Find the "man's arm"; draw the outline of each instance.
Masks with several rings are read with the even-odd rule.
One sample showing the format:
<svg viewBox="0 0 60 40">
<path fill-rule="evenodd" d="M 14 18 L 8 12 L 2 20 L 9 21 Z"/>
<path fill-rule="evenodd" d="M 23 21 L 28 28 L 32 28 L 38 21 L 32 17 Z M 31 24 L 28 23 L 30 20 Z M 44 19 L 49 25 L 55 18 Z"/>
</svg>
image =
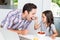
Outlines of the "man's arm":
<svg viewBox="0 0 60 40">
<path fill-rule="evenodd" d="M 28 30 L 16 30 L 8 29 L 19 34 L 26 35 L 28 32 Z"/>
</svg>

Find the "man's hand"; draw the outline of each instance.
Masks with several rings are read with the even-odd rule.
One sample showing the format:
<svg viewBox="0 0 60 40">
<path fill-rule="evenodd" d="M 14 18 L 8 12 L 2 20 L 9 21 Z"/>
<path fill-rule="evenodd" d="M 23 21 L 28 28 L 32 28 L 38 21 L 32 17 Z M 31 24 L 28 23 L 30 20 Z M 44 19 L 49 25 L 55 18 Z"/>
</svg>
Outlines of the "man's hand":
<svg viewBox="0 0 60 40">
<path fill-rule="evenodd" d="M 21 33 L 22 35 L 26 35 L 28 32 L 28 30 L 21 30 Z"/>
</svg>

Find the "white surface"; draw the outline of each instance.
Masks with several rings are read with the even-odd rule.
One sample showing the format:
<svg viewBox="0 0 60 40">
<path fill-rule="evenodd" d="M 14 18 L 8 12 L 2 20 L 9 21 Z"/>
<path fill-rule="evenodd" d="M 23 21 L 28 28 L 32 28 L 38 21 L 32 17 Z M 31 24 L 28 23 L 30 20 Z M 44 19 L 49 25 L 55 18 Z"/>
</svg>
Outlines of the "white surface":
<svg viewBox="0 0 60 40">
<path fill-rule="evenodd" d="M 5 40 L 1 32 L 0 33 L 0 38 L 1 40 Z"/>
<path fill-rule="evenodd" d="M 19 34 L 20 37 L 26 38 L 31 40 L 35 37 L 32 35 L 21 35 Z"/>
<path fill-rule="evenodd" d="M 17 33 L 13 32 L 8 30 L 0 29 L 0 31 L 2 34 L 4 38 L 4 40 L 20 40 L 20 39 Z"/>
<path fill-rule="evenodd" d="M 40 40 L 52 40 L 50 37 L 46 36 L 43 36 L 39 35 L 41 36 L 35 35 L 27 34 L 29 35 L 18 35 L 21 37 L 32 40 L 35 38 L 38 38 Z M 60 37 L 56 37 L 54 40 L 60 40 Z"/>
</svg>

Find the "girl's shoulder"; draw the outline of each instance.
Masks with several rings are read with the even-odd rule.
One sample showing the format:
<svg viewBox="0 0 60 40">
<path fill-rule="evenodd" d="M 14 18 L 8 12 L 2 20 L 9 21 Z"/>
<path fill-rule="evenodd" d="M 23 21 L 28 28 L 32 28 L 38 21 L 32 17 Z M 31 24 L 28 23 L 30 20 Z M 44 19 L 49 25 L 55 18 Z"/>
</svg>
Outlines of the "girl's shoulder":
<svg viewBox="0 0 60 40">
<path fill-rule="evenodd" d="M 51 24 L 51 27 L 55 27 L 55 24 Z"/>
<path fill-rule="evenodd" d="M 56 28 L 54 24 L 51 24 L 51 28 L 54 30 L 56 30 Z"/>
</svg>

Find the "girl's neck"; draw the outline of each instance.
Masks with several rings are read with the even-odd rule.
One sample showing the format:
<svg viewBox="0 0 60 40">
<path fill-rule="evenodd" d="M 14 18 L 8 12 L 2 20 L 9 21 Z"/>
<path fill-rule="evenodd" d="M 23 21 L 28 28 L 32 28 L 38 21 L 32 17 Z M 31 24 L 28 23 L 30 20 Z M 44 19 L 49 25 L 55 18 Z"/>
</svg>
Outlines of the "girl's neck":
<svg viewBox="0 0 60 40">
<path fill-rule="evenodd" d="M 48 26 L 48 24 L 46 22 L 44 23 L 47 28 Z"/>
</svg>

